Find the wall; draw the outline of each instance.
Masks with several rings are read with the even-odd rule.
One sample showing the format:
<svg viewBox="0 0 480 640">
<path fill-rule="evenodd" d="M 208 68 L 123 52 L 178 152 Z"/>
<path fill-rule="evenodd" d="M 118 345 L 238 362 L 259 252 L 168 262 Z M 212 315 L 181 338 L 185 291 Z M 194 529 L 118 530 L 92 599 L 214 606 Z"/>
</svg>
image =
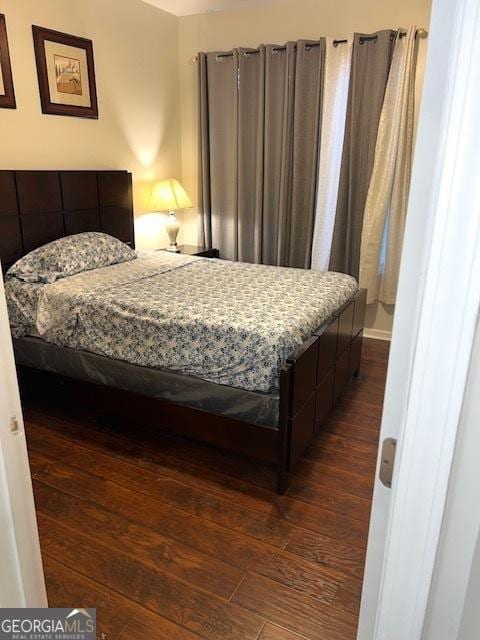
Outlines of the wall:
<svg viewBox="0 0 480 640">
<path fill-rule="evenodd" d="M 228 50 L 238 45 L 255 47 L 260 43 L 280 43 L 301 38 L 317 38 L 322 35 L 342 37 L 353 31 L 371 32 L 383 28 L 407 27 L 411 24 L 428 28 L 430 9 L 430 0 L 405 0 L 401 2 L 378 0 L 321 0 L 291 0 L 279 5 L 189 16 L 180 18 L 179 47 L 183 181 L 186 188 L 196 202 L 197 174 L 197 138 L 196 67 L 193 58 L 197 51 Z M 381 331 L 391 331 L 393 308 L 380 305 L 371 305 L 367 312 L 367 325 Z M 197 235 L 196 212 L 185 215 L 184 232 L 187 242 L 195 242 Z M 417 81 L 417 105 L 422 83 L 426 45 L 426 41 L 420 41 Z"/>
<path fill-rule="evenodd" d="M 142 246 L 148 245 L 152 219 L 139 219 L 140 214 L 148 209 L 149 180 L 181 176 L 181 166 L 178 63 L 178 18 L 139 0 L 6 0 L 0 0 L 0 10 L 6 17 L 17 104 L 17 110 L 0 109 L 0 168 L 29 169 L 65 168 L 128 169 L 134 173 L 134 194 L 137 241 Z M 41 114 L 31 28 L 33 24 L 93 39 L 99 113 L 99 120 L 94 120 Z M 165 246 L 168 240 L 163 228 L 155 240 L 157 246 Z M 153 216 L 154 225 L 162 221 L 161 217 Z"/>
</svg>

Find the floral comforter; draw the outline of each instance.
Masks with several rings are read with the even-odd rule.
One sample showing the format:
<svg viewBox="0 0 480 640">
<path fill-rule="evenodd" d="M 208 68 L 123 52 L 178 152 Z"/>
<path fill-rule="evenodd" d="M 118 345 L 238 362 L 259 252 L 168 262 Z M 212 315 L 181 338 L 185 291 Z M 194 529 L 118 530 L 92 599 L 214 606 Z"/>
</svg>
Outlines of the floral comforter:
<svg viewBox="0 0 480 640">
<path fill-rule="evenodd" d="M 143 366 L 167 369 L 213 382 L 255 391 L 272 392 L 278 388 L 280 364 L 320 325 L 356 293 L 357 281 L 345 274 L 247 264 L 178 255 L 160 251 L 130 261 L 77 274 L 51 284 L 30 284 L 11 278 L 5 284 L 11 324 L 15 336 L 35 333 L 45 340 L 62 346 L 84 350 Z"/>
</svg>

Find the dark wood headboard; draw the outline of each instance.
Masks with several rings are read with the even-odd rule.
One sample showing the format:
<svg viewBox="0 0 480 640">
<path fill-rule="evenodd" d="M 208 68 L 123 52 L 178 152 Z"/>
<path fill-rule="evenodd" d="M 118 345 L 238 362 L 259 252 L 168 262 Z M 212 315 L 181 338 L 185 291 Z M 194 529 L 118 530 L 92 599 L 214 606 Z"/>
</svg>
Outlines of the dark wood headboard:
<svg viewBox="0 0 480 640">
<path fill-rule="evenodd" d="M 116 237 L 134 247 L 133 205 L 132 194 L 132 175 L 126 171 L 16 171 L 0 170 L 0 257 L 4 271 L 19 258 L 37 247 L 64 236 L 87 231 L 102 231 Z"/>
</svg>

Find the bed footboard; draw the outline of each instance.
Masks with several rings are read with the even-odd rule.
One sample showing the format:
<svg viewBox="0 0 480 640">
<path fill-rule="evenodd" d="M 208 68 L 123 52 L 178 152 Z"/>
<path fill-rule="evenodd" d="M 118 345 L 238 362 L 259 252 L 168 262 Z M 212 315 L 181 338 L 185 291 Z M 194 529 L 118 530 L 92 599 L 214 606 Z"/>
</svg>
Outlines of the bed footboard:
<svg viewBox="0 0 480 640">
<path fill-rule="evenodd" d="M 287 486 L 288 474 L 320 429 L 323 422 L 348 385 L 352 377 L 359 375 L 366 301 L 366 290 L 360 290 L 354 298 L 341 308 L 336 316 L 321 327 L 288 358 L 280 372 L 280 405 L 279 440 L 277 466 L 277 489 L 281 494 Z"/>
</svg>

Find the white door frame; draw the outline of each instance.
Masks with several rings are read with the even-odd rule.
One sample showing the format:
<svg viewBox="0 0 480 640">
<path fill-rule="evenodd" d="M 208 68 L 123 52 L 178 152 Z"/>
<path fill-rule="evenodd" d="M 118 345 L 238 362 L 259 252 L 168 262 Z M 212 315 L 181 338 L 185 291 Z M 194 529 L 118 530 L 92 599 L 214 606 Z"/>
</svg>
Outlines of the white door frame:
<svg viewBox="0 0 480 640">
<path fill-rule="evenodd" d="M 47 607 L 47 601 L 38 535 L 31 480 L 15 366 L 2 278 L 0 278 L 0 554 L 0 607 Z"/>
<path fill-rule="evenodd" d="M 402 261 L 382 424 L 382 440 L 393 432 L 399 440 L 391 495 L 376 481 L 358 636 L 359 640 L 417 640 L 421 638 L 442 522 L 460 414 L 480 303 L 480 29 L 480 0 L 433 0 L 426 68 Z"/>
<path fill-rule="evenodd" d="M 478 463 L 478 454 L 480 447 L 480 325 L 478 325 L 468 378 L 449 486 L 446 510 L 443 523 L 440 543 L 436 559 L 434 577 L 430 594 L 427 618 L 423 633 L 425 639 L 446 640 L 461 638 L 478 640 L 480 625 L 480 610 L 478 604 L 480 589 L 480 501 L 478 497 L 478 489 L 480 485 L 480 467 Z"/>
</svg>

